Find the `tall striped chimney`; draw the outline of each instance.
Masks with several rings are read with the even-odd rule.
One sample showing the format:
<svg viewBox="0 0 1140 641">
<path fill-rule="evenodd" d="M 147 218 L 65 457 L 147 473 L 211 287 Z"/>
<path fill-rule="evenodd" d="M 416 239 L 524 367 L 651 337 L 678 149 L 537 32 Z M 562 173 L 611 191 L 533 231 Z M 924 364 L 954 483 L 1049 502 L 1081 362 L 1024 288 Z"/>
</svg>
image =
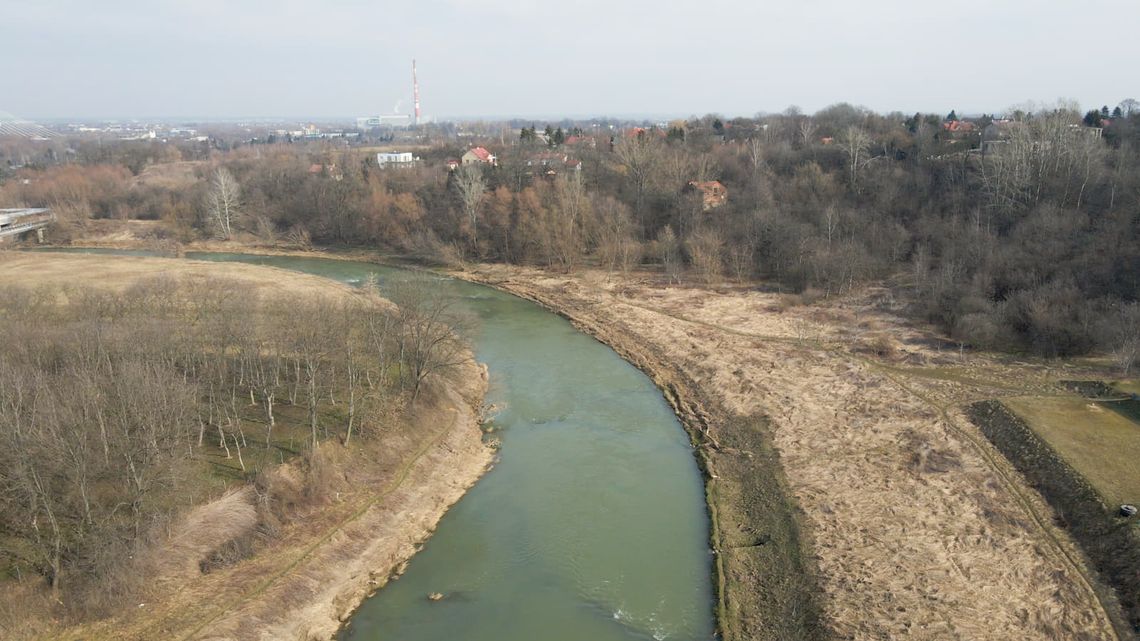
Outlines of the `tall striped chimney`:
<svg viewBox="0 0 1140 641">
<path fill-rule="evenodd" d="M 414 101 L 414 124 L 420 124 L 421 114 L 421 110 L 418 85 L 418 81 L 416 71 L 416 63 L 414 58 L 413 60 L 413 79 Z"/>
</svg>

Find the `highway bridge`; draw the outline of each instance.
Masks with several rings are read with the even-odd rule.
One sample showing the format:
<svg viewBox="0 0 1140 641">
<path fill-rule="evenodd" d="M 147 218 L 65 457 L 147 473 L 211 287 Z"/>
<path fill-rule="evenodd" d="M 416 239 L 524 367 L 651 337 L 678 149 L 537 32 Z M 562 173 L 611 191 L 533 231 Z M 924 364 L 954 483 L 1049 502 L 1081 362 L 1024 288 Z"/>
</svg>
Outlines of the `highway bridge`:
<svg viewBox="0 0 1140 641">
<path fill-rule="evenodd" d="M 22 208 L 20 209 L 0 209 L 0 243 L 10 239 L 16 239 L 25 233 L 36 232 L 38 237 L 42 242 L 42 229 L 54 221 L 54 216 L 48 208 Z"/>
</svg>

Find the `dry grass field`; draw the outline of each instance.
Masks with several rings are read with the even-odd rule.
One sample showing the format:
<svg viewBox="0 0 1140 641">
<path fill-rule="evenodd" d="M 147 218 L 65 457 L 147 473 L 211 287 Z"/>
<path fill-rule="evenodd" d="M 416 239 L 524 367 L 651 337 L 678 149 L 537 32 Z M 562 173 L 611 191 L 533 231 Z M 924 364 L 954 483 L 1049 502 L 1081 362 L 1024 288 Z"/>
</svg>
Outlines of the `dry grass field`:
<svg viewBox="0 0 1140 641">
<path fill-rule="evenodd" d="M 162 258 L 38 252 L 0 252 L 0 283 L 24 285 L 34 287 L 41 284 L 54 285 L 78 284 L 110 289 L 124 289 L 141 278 L 159 275 L 196 278 L 224 278 L 238 281 L 255 288 L 257 292 L 269 296 L 301 297 L 312 293 L 349 295 L 352 291 L 350 287 L 330 280 L 293 271 L 236 263 L 220 265 L 216 263 Z"/>
<path fill-rule="evenodd" d="M 883 292 L 864 292 L 858 297 L 806 305 L 782 295 L 732 288 L 662 287 L 653 275 L 614 276 L 594 271 L 565 276 L 525 269 L 494 266 L 477 268 L 468 276 L 546 303 L 628 356 L 661 382 L 684 378 L 694 396 L 707 404 L 695 413 L 708 430 L 709 487 L 719 532 L 725 608 L 732 613 L 724 630 L 727 639 L 776 638 L 773 606 L 758 595 L 755 575 L 789 568 L 739 543 L 778 528 L 751 510 L 755 499 L 739 489 L 751 481 L 743 461 L 767 460 L 762 446 L 770 441 L 786 478 L 787 501 L 796 507 L 803 534 L 785 555 L 809 554 L 803 568 L 816 574 L 827 637 L 847 639 L 1117 639 L 1117 631 L 1093 588 L 1095 581 L 1072 540 L 1053 523 L 1053 511 L 960 411 L 968 402 L 1010 396 L 1066 397 L 1057 380 L 1097 376 L 1067 365 L 973 354 L 901 321 Z M 758 432 L 748 417 L 764 416 L 766 429 Z"/>
<path fill-rule="evenodd" d="M 174 162 L 159 163 L 148 165 L 134 180 L 136 185 L 160 187 L 170 189 L 184 188 L 192 185 L 200 180 L 199 173 L 209 172 L 209 164 L 204 161 L 180 161 Z"/>
<path fill-rule="evenodd" d="M 1130 394 L 1140 394 L 1140 380 L 1130 379 L 1132 380 L 1126 380 L 1116 381 L 1111 385 L 1115 388 L 1123 392 Z"/>
<path fill-rule="evenodd" d="M 1077 397 L 1040 398 L 1035 396 L 1004 399 L 1005 404 L 1024 420 L 1075 469 L 1091 483 L 1110 505 L 1140 502 L 1140 474 L 1137 470 L 1140 459 L 1140 425 L 1102 405 Z"/>
</svg>

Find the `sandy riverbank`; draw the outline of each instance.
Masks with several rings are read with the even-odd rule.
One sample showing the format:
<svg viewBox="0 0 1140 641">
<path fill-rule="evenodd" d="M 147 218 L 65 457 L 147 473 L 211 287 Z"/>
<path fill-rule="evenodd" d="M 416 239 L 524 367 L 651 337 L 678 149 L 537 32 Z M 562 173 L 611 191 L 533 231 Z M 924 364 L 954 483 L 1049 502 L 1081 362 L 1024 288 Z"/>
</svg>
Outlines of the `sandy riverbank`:
<svg viewBox="0 0 1140 641">
<path fill-rule="evenodd" d="M 445 390 L 442 401 L 422 427 L 428 428 L 409 458 L 389 477 L 354 478 L 352 484 L 364 483 L 368 488 L 358 497 L 343 500 L 353 503 L 354 511 L 302 548 L 284 570 L 268 577 L 243 599 L 230 603 L 210 615 L 200 628 L 183 638 L 206 639 L 331 639 L 361 602 L 395 576 L 434 530 L 441 517 L 481 477 L 491 463 L 492 451 L 483 444 L 475 409 L 481 404 L 487 385 L 485 370 L 474 364 L 460 375 L 467 384 Z"/>
<path fill-rule="evenodd" d="M 306 501 L 268 537 L 246 559 L 202 573 L 201 561 L 231 541 L 255 534 L 259 497 L 252 485 L 232 485 L 220 496 L 182 513 L 155 546 L 153 572 L 144 602 L 98 622 L 62 628 L 44 619 L 20 623 L 17 638 L 87 639 L 330 639 L 361 601 L 397 574 L 433 530 L 441 517 L 489 467 L 494 453 L 482 441 L 478 415 L 487 387 L 486 369 L 471 359 L 446 383 L 435 383 L 412 414 L 384 428 L 384 432 L 354 439 L 350 447 L 331 440 L 321 444 L 318 457 L 326 475 L 322 499 Z M 141 277 L 162 273 L 189 278 L 220 275 L 254 286 L 261 295 L 294 297 L 311 293 L 352 296 L 352 288 L 318 277 L 272 268 L 168 259 L 13 252 L 0 254 L 0 277 L 29 285 L 89 282 L 107 288 L 123 288 Z M 282 464 L 269 473 L 277 486 L 299 496 L 307 492 L 299 461 Z"/>
<path fill-rule="evenodd" d="M 493 452 L 484 445 L 473 407 L 486 388 L 481 369 L 471 369 L 476 382 L 461 394 L 456 390 L 447 391 L 448 400 L 422 418 L 425 431 L 418 439 L 403 437 L 394 446 L 403 458 L 394 469 L 363 457 L 340 457 L 346 481 L 332 502 L 306 514 L 287 527 L 278 540 L 245 561 L 205 575 L 199 573 L 197 563 L 181 564 L 184 570 L 163 574 L 153 592 L 156 599 L 138 605 L 139 610 L 96 623 L 50 633 L 52 639 L 97 640 L 204 639 L 223 640 L 332 639 L 360 602 L 396 576 L 434 530 L 440 518 L 488 470 Z M 256 495 L 241 489 L 195 510 L 172 531 L 192 533 L 187 537 L 173 537 L 169 545 L 183 552 L 211 548 L 211 540 L 241 533 L 232 529 L 235 515 L 252 511 Z"/>
<path fill-rule="evenodd" d="M 714 538 L 723 579 L 722 627 L 727 639 L 784 638 L 798 632 L 776 618 L 798 607 L 766 598 L 773 593 L 807 599 L 800 605 L 812 608 L 812 588 L 818 586 L 819 621 L 804 615 L 798 638 L 884 639 L 904 636 L 931 639 L 1117 639 L 1080 554 L 1067 535 L 1052 524 L 1052 512 L 958 409 L 967 401 L 1027 392 L 1051 395 L 1056 374 L 1042 364 L 1020 363 L 940 349 L 938 342 L 884 310 L 890 303 L 866 298 L 814 306 L 790 306 L 782 296 L 751 291 L 659 287 L 649 280 L 587 272 L 568 277 L 515 267 L 485 266 L 462 275 L 538 301 L 562 313 L 646 371 L 664 389 L 691 431 L 705 432 L 710 506 L 720 524 Z M 751 476 L 764 461 L 782 467 L 776 482 L 787 490 L 780 503 L 795 505 L 791 530 L 753 506 L 774 488 L 754 485 Z M 798 569 L 811 578 L 772 575 Z"/>
</svg>

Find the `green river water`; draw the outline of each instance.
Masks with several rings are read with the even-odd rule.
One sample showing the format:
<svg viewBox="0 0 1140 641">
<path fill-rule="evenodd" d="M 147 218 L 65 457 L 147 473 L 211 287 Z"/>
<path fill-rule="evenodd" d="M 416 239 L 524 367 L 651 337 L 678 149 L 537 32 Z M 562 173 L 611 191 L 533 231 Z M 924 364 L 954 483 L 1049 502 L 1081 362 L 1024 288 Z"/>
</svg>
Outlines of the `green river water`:
<svg viewBox="0 0 1140 641">
<path fill-rule="evenodd" d="M 693 640 L 714 638 L 708 521 L 701 479 L 687 436 L 653 382 L 605 346 L 576 330 L 565 320 L 528 301 L 475 284 L 441 278 L 439 283 L 480 320 L 470 338 L 478 360 L 488 366 L 491 384 L 488 401 L 502 408 L 493 420 L 502 442 L 499 462 L 445 516 L 423 550 L 412 559 L 406 573 L 363 603 L 339 636 L 344 641 L 560 641 Z M 224 254 L 190 254 L 192 259 L 254 263 L 291 269 L 356 284 L 375 272 L 383 285 L 408 273 L 371 264 L 322 259 Z M 447 596 L 437 603 L 426 596 L 435 591 Z"/>
</svg>

